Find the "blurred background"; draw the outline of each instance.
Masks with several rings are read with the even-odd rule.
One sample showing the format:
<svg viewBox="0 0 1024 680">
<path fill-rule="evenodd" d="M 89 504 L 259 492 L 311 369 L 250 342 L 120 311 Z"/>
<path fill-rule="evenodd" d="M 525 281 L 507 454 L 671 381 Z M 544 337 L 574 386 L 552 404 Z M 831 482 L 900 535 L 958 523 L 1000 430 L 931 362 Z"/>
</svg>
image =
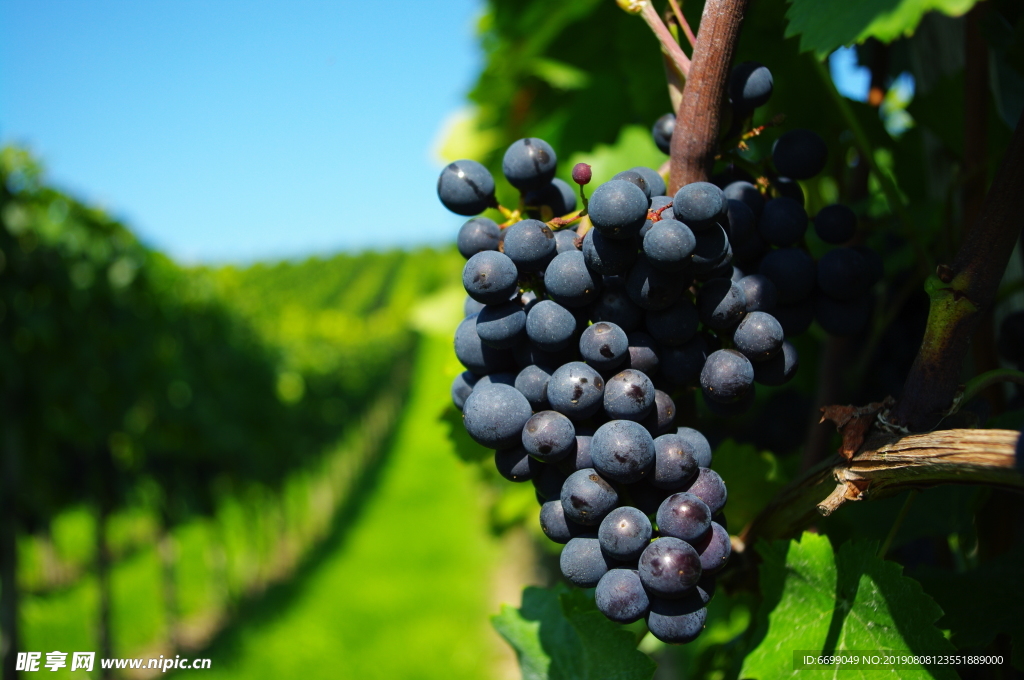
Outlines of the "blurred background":
<svg viewBox="0 0 1024 680">
<path fill-rule="evenodd" d="M 507 144 L 525 135 L 545 138 L 560 153 L 560 178 L 579 160 L 593 164 L 596 183 L 632 165 L 662 166 L 649 128 L 670 106 L 659 49 L 646 26 L 607 0 L 402 0 L 392 3 L 0 0 L 0 628 L 8 680 L 14 651 L 92 651 L 101 657 L 203 657 L 213 659 L 205 678 L 519 678 L 515 657 L 488 622 L 501 603 L 518 604 L 523 585 L 554 582 L 558 551 L 539 538 L 533 488 L 500 481 L 487 452 L 468 441 L 449 399 L 450 382 L 461 370 L 450 337 L 462 315 L 461 258 L 452 244 L 462 219 L 445 211 L 436 198 L 436 177 L 446 161 L 472 157 L 495 169 Z M 880 147 L 899 153 L 935 115 L 964 62 L 934 57 L 962 20 L 932 13 L 913 37 L 837 50 L 830 55 L 831 77 Z M 834 167 L 804 187 L 809 210 L 843 199 L 866 220 L 888 220 L 888 210 L 836 121 L 821 112 L 821 83 L 797 38 L 782 39 L 784 0 L 754 2 L 736 60 L 758 59 L 780 74 L 764 122 L 784 111 L 789 127 L 816 127 L 830 144 Z M 804 370 L 792 386 L 763 395 L 750 417 L 728 426 L 707 418 L 701 426 L 715 445 L 731 436 L 721 472 L 731 487 L 745 454 L 771 469 L 763 500 L 798 466 L 814 404 L 823 335 L 811 333 L 799 347 Z M 927 299 L 906 293 L 892 312 L 901 324 L 849 364 L 866 377 L 846 398 L 868 400 L 897 392 L 920 339 Z M 939 134 L 927 140 L 939 152 L 924 192 L 943 194 L 958 143 Z M 738 601 L 705 637 L 713 645 L 737 637 L 750 621 L 750 606 Z M 999 148 L 1020 102 L 1007 95 L 991 110 L 990 147 Z M 877 232 L 891 273 L 907 267 L 913 249 L 907 239 Z M 752 155 L 765 153 L 778 130 L 749 141 Z M 1016 71 L 992 77 L 1011 94 L 1017 91 Z M 694 1 L 683 10 L 695 27 L 702 5 Z M 738 526 L 757 506 L 736 504 Z M 100 672 L 62 671 L 63 677 L 102 677 Z M 514 204 L 509 187 L 499 186 L 499 198 Z"/>
</svg>

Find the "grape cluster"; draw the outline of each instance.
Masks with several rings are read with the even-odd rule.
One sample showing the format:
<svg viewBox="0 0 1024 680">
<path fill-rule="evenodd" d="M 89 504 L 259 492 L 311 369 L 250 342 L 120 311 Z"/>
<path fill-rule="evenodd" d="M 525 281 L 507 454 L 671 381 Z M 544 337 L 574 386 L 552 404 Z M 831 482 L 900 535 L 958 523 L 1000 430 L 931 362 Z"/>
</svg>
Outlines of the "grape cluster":
<svg viewBox="0 0 1024 680">
<path fill-rule="evenodd" d="M 713 179 L 721 186 L 728 203 L 727 228 L 735 266 L 745 272 L 754 272 L 769 279 L 775 288 L 773 314 L 788 338 L 804 333 L 815 319 L 826 333 L 836 336 L 854 336 L 863 332 L 869 324 L 874 305 L 871 289 L 883 277 L 882 258 L 868 246 L 856 244 L 857 217 L 847 205 L 835 204 L 821 208 L 811 220 L 805 209 L 803 191 L 796 180 L 812 179 L 826 167 L 829 148 L 817 133 L 802 128 L 784 132 L 773 145 L 770 165 L 765 158 L 763 176 L 758 179 L 736 168 Z M 752 111 L 770 99 L 773 81 L 769 69 L 755 62 L 746 62 L 732 69 L 728 90 L 735 120 L 749 123 Z M 652 137 L 662 151 L 668 154 L 675 123 L 674 114 L 663 115 L 652 127 Z M 807 252 L 804 235 L 811 224 L 820 241 L 832 247 L 817 261 Z"/>
</svg>

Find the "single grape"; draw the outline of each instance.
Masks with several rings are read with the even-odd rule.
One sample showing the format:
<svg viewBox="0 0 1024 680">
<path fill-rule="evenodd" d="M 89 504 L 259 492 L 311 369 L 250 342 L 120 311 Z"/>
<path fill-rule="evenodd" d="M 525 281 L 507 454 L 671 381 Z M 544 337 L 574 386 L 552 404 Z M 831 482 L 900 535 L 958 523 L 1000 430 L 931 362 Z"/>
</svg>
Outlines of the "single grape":
<svg viewBox="0 0 1024 680">
<path fill-rule="evenodd" d="M 729 78 L 728 87 L 729 96 L 733 104 L 742 111 L 748 112 L 766 103 L 772 94 L 773 88 L 773 77 L 768 68 L 757 62 L 750 61 L 744 62 L 733 68 Z"/>
<path fill-rule="evenodd" d="M 719 350 L 709 355 L 700 376 L 700 382 L 703 393 L 707 399 L 721 403 L 736 402 L 750 390 L 753 384 L 754 376 L 753 365 L 744 355 L 735 350 Z"/>
<path fill-rule="evenodd" d="M 503 173 L 511 185 L 524 192 L 541 188 L 550 183 L 554 177 L 556 169 L 557 159 L 555 152 L 547 142 L 536 138 L 524 138 L 513 143 L 507 150 L 503 158 L 502 167 Z"/>
<path fill-rule="evenodd" d="M 650 484 L 660 489 L 675 490 L 688 482 L 697 474 L 699 465 L 692 446 L 685 437 L 677 433 L 661 435 L 654 440 L 655 448 L 655 465 L 653 473 L 649 480 Z"/>
<path fill-rule="evenodd" d="M 776 190 L 779 196 L 786 197 L 798 202 L 802 206 L 806 206 L 806 198 L 802 188 L 798 182 L 786 177 L 778 177 L 773 181 L 772 185 Z"/>
<path fill-rule="evenodd" d="M 687 427 L 681 427 L 677 429 L 676 434 L 683 438 L 684 446 L 693 456 L 699 467 L 710 468 L 712 460 L 712 450 L 708 441 L 704 435 L 697 430 Z"/>
<path fill-rule="evenodd" d="M 457 238 L 457 247 L 461 255 L 467 260 L 478 252 L 486 250 L 497 250 L 501 239 L 501 228 L 491 219 L 484 217 L 476 217 L 466 222 L 460 229 Z"/>
<path fill-rule="evenodd" d="M 615 564 L 601 553 L 599 541 L 595 536 L 590 535 L 572 537 L 562 550 L 560 557 L 560 566 L 563 576 L 577 587 L 588 588 L 596 586 L 600 580 Z"/>
<path fill-rule="evenodd" d="M 670 430 L 675 418 L 676 410 L 675 403 L 667 393 L 656 389 L 655 392 L 655 407 L 647 417 L 640 423 L 651 433 L 652 437 L 657 437 L 666 433 Z"/>
<path fill-rule="evenodd" d="M 506 449 L 495 450 L 495 465 L 500 475 L 509 481 L 516 482 L 524 482 L 532 479 L 536 463 L 521 445 Z"/>
<path fill-rule="evenodd" d="M 674 219 L 663 219 L 655 223 L 643 236 L 643 250 L 653 268 L 668 272 L 678 272 L 683 271 L 691 265 L 691 257 L 696 248 L 697 240 L 690 228 L 683 223 Z"/>
<path fill-rule="evenodd" d="M 708 281 L 700 288 L 697 298 L 697 307 L 701 321 L 707 326 L 716 330 L 726 330 L 736 326 L 746 313 L 746 298 L 742 287 L 730 279 L 724 278 L 716 278 Z"/>
<path fill-rule="evenodd" d="M 612 180 L 597 187 L 589 200 L 588 213 L 593 226 L 610 239 L 630 239 L 637 235 L 647 218 L 649 202 L 647 195 L 636 185 L 624 180 Z"/>
<path fill-rule="evenodd" d="M 773 162 L 780 175 L 796 180 L 804 180 L 812 178 L 823 170 L 827 161 L 828 153 L 827 145 L 817 133 L 804 129 L 795 129 L 787 132 L 780 136 L 773 145 L 772 156 Z"/>
<path fill-rule="evenodd" d="M 706 625 L 707 610 L 700 595 L 699 589 L 695 587 L 691 592 L 687 593 L 680 599 L 651 598 L 649 612 L 646 617 L 646 624 L 652 635 L 661 641 L 672 644 L 680 644 L 692 642 L 700 635 Z"/>
<path fill-rule="evenodd" d="M 726 197 L 720 188 L 708 182 L 694 182 L 681 187 L 674 196 L 673 203 L 673 211 L 676 219 L 684 223 L 694 230 L 699 231 L 710 227 L 726 210 Z"/>
<path fill-rule="evenodd" d="M 534 411 L 541 411 L 548 408 L 547 391 L 547 386 L 551 373 L 548 369 L 535 364 L 531 364 L 522 369 L 516 377 L 514 383 L 515 388 L 521 392 L 527 399 Z"/>
<path fill-rule="evenodd" d="M 708 468 L 700 467 L 697 476 L 687 490 L 701 499 L 708 507 L 713 515 L 717 515 L 725 506 L 728 496 L 725 485 L 718 473 Z"/>
<path fill-rule="evenodd" d="M 576 331 L 577 321 L 574 315 L 566 308 L 551 300 L 543 300 L 534 305 L 526 317 L 525 330 L 527 337 L 541 349 L 550 352 L 555 352 L 569 346 Z"/>
<path fill-rule="evenodd" d="M 746 309 L 747 313 L 758 311 L 771 313 L 778 303 L 778 292 L 773 282 L 765 276 L 758 274 L 753 274 L 740 278 L 737 283 L 743 291 L 747 302 Z"/>
<path fill-rule="evenodd" d="M 652 381 L 643 373 L 633 369 L 625 369 L 612 377 L 606 382 L 603 401 L 605 413 L 612 419 L 636 421 L 641 421 L 651 413 L 655 405 L 655 391 Z"/>
<path fill-rule="evenodd" d="M 646 515 L 635 507 L 625 506 L 612 510 L 602 521 L 598 530 L 598 536 L 602 550 L 613 559 L 621 561 L 631 561 L 637 559 L 649 543 L 653 533 L 651 522 Z"/>
<path fill-rule="evenodd" d="M 625 273 L 637 258 L 637 251 L 636 244 L 630 240 L 610 239 L 594 228 L 586 232 L 582 245 L 582 250 L 587 267 L 592 271 L 600 274 L 609 275 Z"/>
<path fill-rule="evenodd" d="M 466 300 L 465 298 L 463 309 L 465 318 L 479 313 L 484 307 L 484 303 L 479 302 L 467 295 Z"/>
<path fill-rule="evenodd" d="M 587 363 L 600 371 L 606 371 L 614 368 L 624 362 L 628 356 L 628 341 L 627 334 L 615 324 L 607 322 L 598 322 L 586 328 L 581 335 L 579 344 L 580 354 Z"/>
<path fill-rule="evenodd" d="M 702 570 L 705 575 L 710 575 L 722 570 L 731 554 L 731 542 L 728 532 L 718 522 L 711 522 L 709 527 L 712 529 L 695 541 L 691 543 L 700 555 Z"/>
<path fill-rule="evenodd" d="M 793 305 L 809 298 L 815 289 L 816 277 L 815 262 L 805 251 L 797 248 L 781 248 L 768 253 L 761 262 L 758 272 L 772 281 L 778 291 L 778 301 L 780 305 Z"/>
<path fill-rule="evenodd" d="M 563 229 L 555 232 L 556 254 L 568 251 L 579 250 L 576 245 L 577 235 L 573 230 Z"/>
<path fill-rule="evenodd" d="M 773 316 L 765 312 L 749 312 L 736 328 L 733 337 L 734 347 L 752 362 L 758 362 L 767 360 L 776 355 L 781 349 L 785 338 L 782 326 Z"/>
<path fill-rule="evenodd" d="M 545 535 L 554 542 L 564 544 L 574 537 L 587 533 L 590 529 L 566 519 L 560 500 L 551 500 L 543 503 L 540 512 L 540 526 Z"/>
<path fill-rule="evenodd" d="M 782 196 L 766 203 L 757 223 L 759 233 L 767 243 L 781 247 L 789 247 L 800 241 L 806 231 L 808 220 L 806 212 L 801 204 L 790 198 Z"/>
<path fill-rule="evenodd" d="M 469 216 L 477 215 L 489 207 L 497 207 L 497 202 L 494 195 L 495 187 L 493 178 L 488 170 L 480 163 L 470 160 L 460 160 L 451 163 L 443 169 L 438 179 L 437 190 L 439 198 L 444 206 L 450 211 L 460 215 Z"/>
<path fill-rule="evenodd" d="M 560 499 L 567 519 L 586 526 L 597 526 L 609 512 L 617 506 L 619 498 L 614 488 L 593 468 L 584 468 L 569 475 L 563 484 L 560 493 Z"/>
<path fill-rule="evenodd" d="M 656 196 L 662 196 L 666 194 L 667 187 L 663 178 L 657 171 L 651 168 L 643 166 L 638 166 L 630 169 L 630 171 L 640 174 L 644 179 L 650 189 L 650 194 L 652 198 Z"/>
<path fill-rule="evenodd" d="M 463 284 L 468 294 L 480 303 L 498 305 L 508 301 L 516 290 L 518 283 L 518 271 L 514 262 L 505 254 L 494 251 L 481 251 L 470 257 L 463 268 Z"/>
<path fill-rule="evenodd" d="M 581 186 L 589 184 L 592 178 L 592 168 L 589 164 L 583 163 L 577 163 L 572 170 L 572 178 L 575 183 Z"/>
<path fill-rule="evenodd" d="M 451 394 L 453 403 L 460 411 L 463 409 L 465 400 L 473 390 L 474 386 L 479 378 L 469 371 L 465 371 L 456 376 L 451 388 Z"/>
<path fill-rule="evenodd" d="M 738 200 L 747 205 L 756 217 L 760 214 L 764 206 L 764 197 L 756 186 L 746 181 L 736 181 L 727 185 L 723 190 L 723 192 L 727 199 Z"/>
<path fill-rule="evenodd" d="M 629 345 L 628 351 L 629 355 L 625 366 L 639 371 L 649 376 L 655 375 L 658 371 L 660 361 L 658 353 L 658 346 L 652 337 L 646 333 L 636 331 L 627 333 L 627 337 Z"/>
<path fill-rule="evenodd" d="M 730 241 L 734 246 L 738 244 L 745 244 L 757 237 L 757 218 L 748 205 L 737 199 L 728 198 L 726 213 L 726 230 Z"/>
<path fill-rule="evenodd" d="M 599 286 L 593 274 L 587 269 L 583 253 L 577 250 L 573 250 L 557 254 L 544 271 L 544 285 L 549 296 L 557 302 L 569 308 L 576 308 L 586 306 L 595 299 L 599 292 Z"/>
<path fill-rule="evenodd" d="M 576 443 L 575 434 L 575 429 L 571 421 L 564 415 L 555 411 L 549 410 L 533 414 L 526 422 L 521 435 L 522 445 L 528 454 L 544 462 L 555 462 L 569 455 Z"/>
<path fill-rule="evenodd" d="M 838 245 L 848 242 L 854 235 L 857 224 L 856 214 L 847 206 L 842 204 L 833 204 L 820 209 L 814 219 L 815 232 L 826 243 Z"/>
<path fill-rule="evenodd" d="M 483 343 L 476 331 L 476 324 L 477 314 L 464 319 L 456 329 L 454 344 L 456 356 L 461 363 L 472 373 L 480 375 L 508 370 L 514 366 L 514 359 L 508 351 L 496 349 Z"/>
<path fill-rule="evenodd" d="M 510 448 L 520 444 L 522 429 L 532 414 L 528 401 L 518 390 L 511 386 L 499 384 L 492 384 L 486 387 L 476 386 L 465 402 L 463 412 L 463 421 L 467 431 L 476 442 L 486 447 L 496 449 Z"/>
<path fill-rule="evenodd" d="M 728 236 L 723 228 L 717 223 L 713 223 L 695 235 L 696 244 L 690 259 L 695 273 L 705 273 L 725 263 L 731 251 L 731 247 Z"/>
<path fill-rule="evenodd" d="M 836 300 L 845 301 L 851 301 L 863 296 L 867 290 L 869 278 L 868 265 L 863 256 L 858 252 L 850 248 L 837 248 L 828 252 L 819 260 L 817 268 L 817 281 L 819 289 L 828 296 Z"/>
<path fill-rule="evenodd" d="M 698 582 L 702 572 L 699 555 L 695 549 L 687 543 L 675 537 L 661 537 L 649 544 L 640 557 L 638 571 L 641 581 L 648 592 L 660 597 L 669 598 L 680 598 Z"/>
<path fill-rule="evenodd" d="M 596 470 L 603 476 L 616 482 L 629 483 L 638 481 L 649 473 L 654 462 L 655 452 L 653 439 L 648 431 L 636 422 L 625 420 L 612 420 L 598 428 L 593 436 L 591 444 L 591 455 Z"/>
<path fill-rule="evenodd" d="M 754 378 L 757 383 L 769 386 L 779 386 L 788 382 L 796 373 L 798 366 L 798 358 L 796 349 L 788 341 L 783 343 L 781 351 L 769 360 L 754 364 Z"/>
<path fill-rule="evenodd" d="M 543 222 L 533 219 L 524 219 L 507 228 L 504 240 L 504 254 L 513 260 L 520 273 L 542 271 L 556 255 L 554 232 Z"/>
<path fill-rule="evenodd" d="M 555 177 L 550 184 L 526 193 L 523 198 L 523 204 L 527 206 L 526 213 L 530 218 L 549 220 L 553 217 L 564 216 L 576 210 L 577 202 L 574 188 L 564 181 Z"/>
<path fill-rule="evenodd" d="M 660 117 L 655 123 L 652 128 L 652 134 L 655 144 L 664 154 L 670 154 L 671 141 L 674 130 L 676 118 L 675 113 L 667 113 Z"/>
<path fill-rule="evenodd" d="M 616 173 L 611 180 L 621 180 L 629 182 L 635 185 L 643 191 L 648 200 L 648 206 L 652 195 L 651 188 L 648 184 L 645 177 L 641 174 L 632 170 L 627 170 Z"/>
<path fill-rule="evenodd" d="M 520 305 L 514 302 L 507 302 L 499 305 L 488 305 L 476 316 L 476 330 L 482 342 L 498 349 L 508 349 L 520 343 L 526 336 L 526 314 Z"/>
<path fill-rule="evenodd" d="M 711 512 L 707 505 L 694 494 L 686 492 L 678 492 L 665 499 L 659 508 L 656 516 L 659 532 L 662 536 L 671 536 L 692 543 L 708 531 L 711 525 Z"/>
<path fill-rule="evenodd" d="M 649 599 L 636 570 L 617 568 L 613 568 L 603 575 L 597 585 L 595 593 L 595 603 L 599 611 L 611 620 L 620 623 L 631 623 L 645 617 L 649 609 Z"/>
<path fill-rule="evenodd" d="M 594 368 L 580 362 L 570 362 L 561 366 L 554 371 L 548 383 L 548 400 L 553 409 L 571 418 L 582 419 L 595 415 L 602 405 L 604 381 Z"/>
</svg>

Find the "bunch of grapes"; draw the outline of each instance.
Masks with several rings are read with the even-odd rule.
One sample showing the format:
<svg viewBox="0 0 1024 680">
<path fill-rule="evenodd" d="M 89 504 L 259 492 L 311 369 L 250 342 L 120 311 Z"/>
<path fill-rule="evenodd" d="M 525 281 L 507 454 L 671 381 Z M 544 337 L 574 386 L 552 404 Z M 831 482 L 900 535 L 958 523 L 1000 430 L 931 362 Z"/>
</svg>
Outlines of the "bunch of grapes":
<svg viewBox="0 0 1024 680">
<path fill-rule="evenodd" d="M 493 175 L 475 160 L 459 160 L 445 167 L 438 181 L 438 198 L 454 213 L 473 217 L 460 228 L 457 245 L 464 258 L 465 316 L 455 333 L 455 353 L 467 370 L 455 379 L 451 394 L 471 438 L 494 451 L 497 470 L 508 480 L 535 484 L 543 533 L 564 546 L 560 560 L 563 576 L 579 587 L 596 587 L 596 606 L 613 621 L 630 622 L 644 618 L 653 635 L 667 642 L 689 642 L 702 632 L 717 573 L 732 552 L 722 511 L 728 494 L 720 476 L 711 469 L 711 447 L 698 430 L 676 426 L 674 395 L 698 386 L 710 411 L 721 416 L 741 414 L 753 403 L 756 383 L 777 387 L 791 380 L 798 366 L 797 353 L 786 337 L 806 330 L 815 314 L 828 331 L 857 332 L 849 307 L 864 299 L 873 279 L 865 256 L 851 247 L 833 250 L 817 265 L 801 246 L 808 221 L 796 180 L 811 177 L 824 167 L 826 146 L 814 133 L 798 129 L 781 136 L 772 156 L 776 169 L 791 179 L 766 182 L 690 183 L 668 197 L 664 178 L 654 169 L 639 166 L 619 173 L 586 195 L 593 173 L 585 163 L 572 168 L 573 186 L 555 177 L 557 157 L 550 145 L 537 138 L 520 139 L 508 148 L 501 164 L 506 180 L 522 194 L 517 210 L 498 205 Z M 746 64 L 733 71 L 732 99 L 739 111 L 765 103 L 765 68 Z M 814 226 L 828 243 L 849 241 L 857 222 L 846 206 L 830 206 L 817 215 Z M 666 117 L 654 127 L 655 139 L 666 144 Z M 478 215 L 490 207 L 504 215 L 503 224 Z M 745 275 L 734 263 L 754 267 Z"/>
</svg>

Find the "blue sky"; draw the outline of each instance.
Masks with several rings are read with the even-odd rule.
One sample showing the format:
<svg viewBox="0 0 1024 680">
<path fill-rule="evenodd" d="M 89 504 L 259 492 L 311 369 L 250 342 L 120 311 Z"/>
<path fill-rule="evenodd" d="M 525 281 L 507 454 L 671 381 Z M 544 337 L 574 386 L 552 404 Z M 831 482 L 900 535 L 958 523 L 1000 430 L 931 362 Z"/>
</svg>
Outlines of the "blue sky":
<svg viewBox="0 0 1024 680">
<path fill-rule="evenodd" d="M 432 152 L 446 118 L 461 107 L 481 62 L 473 31 L 482 4 L 476 0 L 396 0 L 389 2 L 172 0 L 0 0 L 0 142 L 26 145 L 44 162 L 52 183 L 123 218 L 146 242 L 187 263 L 283 258 L 342 249 L 380 248 L 451 240 L 463 220 L 443 210 L 434 189 L 441 165 Z"/>
</svg>

